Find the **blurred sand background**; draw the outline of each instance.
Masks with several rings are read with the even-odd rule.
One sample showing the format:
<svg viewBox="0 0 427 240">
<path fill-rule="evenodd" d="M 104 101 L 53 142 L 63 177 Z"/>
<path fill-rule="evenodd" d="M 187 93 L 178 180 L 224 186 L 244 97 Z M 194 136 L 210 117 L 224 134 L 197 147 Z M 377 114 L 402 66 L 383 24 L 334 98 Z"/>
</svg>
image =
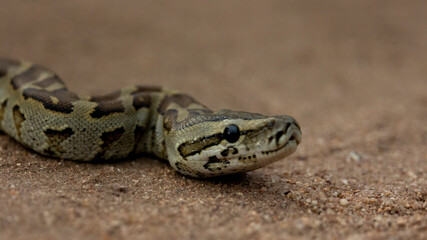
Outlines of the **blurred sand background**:
<svg viewBox="0 0 427 240">
<path fill-rule="evenodd" d="M 71 90 L 85 94 L 100 94 L 131 84 L 153 84 L 166 86 L 188 93 L 213 109 L 225 108 L 270 114 L 288 114 L 294 116 L 302 126 L 303 142 L 295 154 L 260 170 L 236 176 L 211 180 L 197 180 L 184 177 L 174 171 L 163 161 L 145 157 L 113 164 L 84 164 L 46 158 L 27 150 L 4 134 L 0 134 L 0 239 L 426 239 L 427 233 L 427 3 L 423 1 L 358 1 L 139 1 L 135 0 L 113 1 L 54 1 L 50 0 L 18 1 L 3 0 L 0 9 L 0 56 L 30 60 L 55 70 L 67 83 Z"/>
</svg>

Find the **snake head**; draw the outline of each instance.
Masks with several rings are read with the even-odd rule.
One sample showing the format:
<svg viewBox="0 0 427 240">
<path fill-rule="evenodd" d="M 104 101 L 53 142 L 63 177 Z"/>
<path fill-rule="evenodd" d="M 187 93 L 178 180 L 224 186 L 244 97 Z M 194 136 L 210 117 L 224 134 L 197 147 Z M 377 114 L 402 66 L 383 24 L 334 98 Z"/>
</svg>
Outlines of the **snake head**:
<svg viewBox="0 0 427 240">
<path fill-rule="evenodd" d="M 301 131 L 298 123 L 291 116 L 267 116 L 259 114 L 226 110 L 219 111 L 192 117 L 174 130 L 170 131 L 167 140 L 167 151 L 169 161 L 172 167 L 183 174 L 198 177 L 212 177 L 250 171 L 272 163 L 293 153 L 301 141 Z"/>
</svg>

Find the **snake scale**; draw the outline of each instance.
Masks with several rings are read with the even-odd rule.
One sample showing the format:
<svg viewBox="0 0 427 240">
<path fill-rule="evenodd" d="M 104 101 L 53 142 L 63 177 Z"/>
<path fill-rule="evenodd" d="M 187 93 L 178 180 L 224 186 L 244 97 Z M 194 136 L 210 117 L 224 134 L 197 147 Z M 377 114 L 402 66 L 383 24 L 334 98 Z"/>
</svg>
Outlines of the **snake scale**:
<svg viewBox="0 0 427 240">
<path fill-rule="evenodd" d="M 159 87 L 145 86 L 129 86 L 102 96 L 81 96 L 68 90 L 58 75 L 43 66 L 23 61 L 0 59 L 0 129 L 26 147 L 49 157 L 82 161 L 121 159 L 134 155 L 146 153 L 169 161 L 170 165 L 179 172 L 188 176 L 204 178 L 249 171 L 269 164 L 287 156 L 294 152 L 301 141 L 301 131 L 297 122 L 291 116 L 267 116 L 259 114 L 227 110 L 212 111 L 188 95 Z"/>
</svg>

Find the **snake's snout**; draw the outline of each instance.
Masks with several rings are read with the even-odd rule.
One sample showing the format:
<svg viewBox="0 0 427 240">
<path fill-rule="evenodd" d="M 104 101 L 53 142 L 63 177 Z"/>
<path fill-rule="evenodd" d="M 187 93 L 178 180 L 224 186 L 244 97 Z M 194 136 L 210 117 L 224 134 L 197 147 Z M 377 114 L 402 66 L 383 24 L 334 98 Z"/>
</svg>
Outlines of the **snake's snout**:
<svg viewBox="0 0 427 240">
<path fill-rule="evenodd" d="M 274 125 L 275 131 L 274 139 L 276 139 L 277 145 L 280 145 L 288 142 L 295 141 L 297 145 L 301 142 L 302 138 L 301 130 L 299 125 L 295 119 L 289 116 L 276 116 L 276 121 L 275 121 Z"/>
</svg>

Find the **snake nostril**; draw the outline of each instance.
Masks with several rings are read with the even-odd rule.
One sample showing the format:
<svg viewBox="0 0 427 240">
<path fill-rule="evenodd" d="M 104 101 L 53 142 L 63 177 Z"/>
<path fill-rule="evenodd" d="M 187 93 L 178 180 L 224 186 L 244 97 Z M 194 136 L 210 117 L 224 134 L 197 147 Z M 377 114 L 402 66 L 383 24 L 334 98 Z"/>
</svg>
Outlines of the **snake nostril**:
<svg viewBox="0 0 427 240">
<path fill-rule="evenodd" d="M 291 125 L 291 123 L 286 123 L 286 125 L 284 130 L 286 133 L 288 129 Z"/>
</svg>

